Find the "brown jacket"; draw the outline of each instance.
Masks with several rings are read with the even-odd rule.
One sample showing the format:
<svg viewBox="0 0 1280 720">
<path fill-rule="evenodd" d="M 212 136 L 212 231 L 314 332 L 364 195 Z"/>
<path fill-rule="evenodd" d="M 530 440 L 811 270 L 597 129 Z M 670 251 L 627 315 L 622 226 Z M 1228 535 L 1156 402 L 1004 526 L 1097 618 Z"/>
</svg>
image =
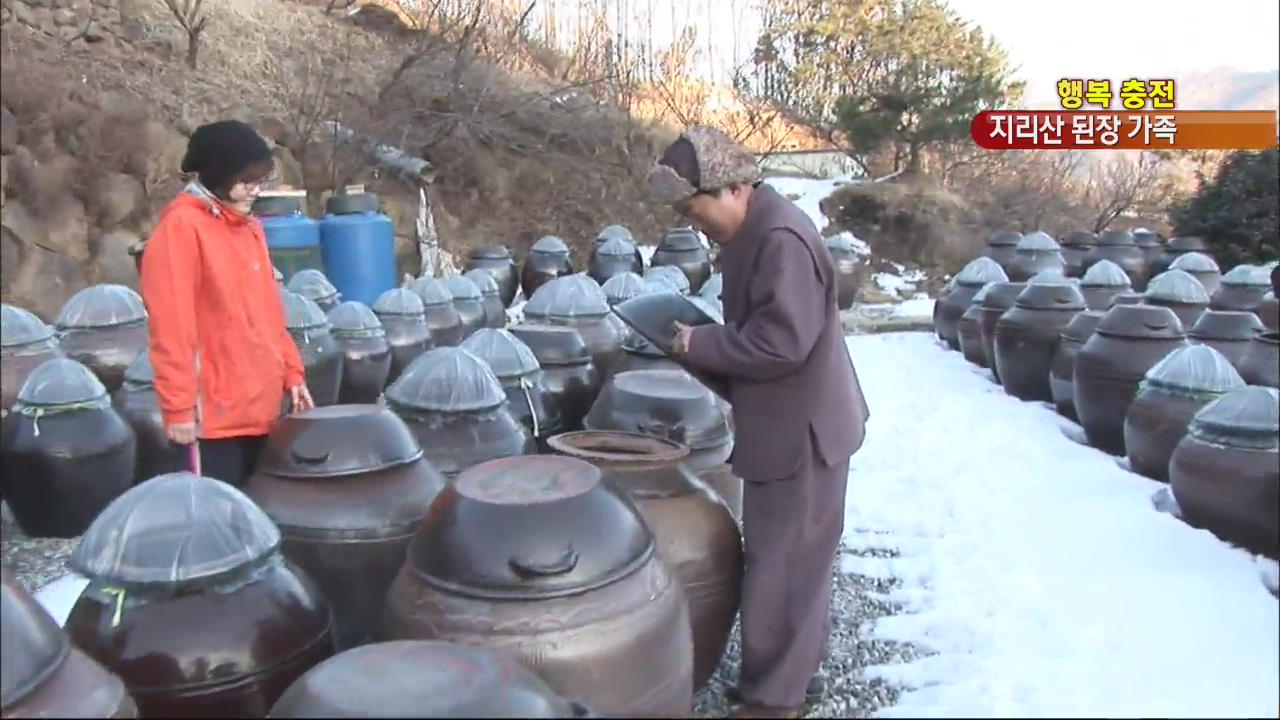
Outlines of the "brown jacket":
<svg viewBox="0 0 1280 720">
<path fill-rule="evenodd" d="M 833 264 L 816 227 L 800 209 L 763 183 L 752 192 L 744 224 L 732 241 L 722 245 L 724 324 L 694 328 L 686 361 L 693 367 L 728 377 L 736 434 L 733 462 L 734 473 L 750 481 L 769 481 L 792 475 L 813 450 L 829 467 L 844 461 L 861 447 L 869 412 L 845 343 L 837 305 Z"/>
</svg>

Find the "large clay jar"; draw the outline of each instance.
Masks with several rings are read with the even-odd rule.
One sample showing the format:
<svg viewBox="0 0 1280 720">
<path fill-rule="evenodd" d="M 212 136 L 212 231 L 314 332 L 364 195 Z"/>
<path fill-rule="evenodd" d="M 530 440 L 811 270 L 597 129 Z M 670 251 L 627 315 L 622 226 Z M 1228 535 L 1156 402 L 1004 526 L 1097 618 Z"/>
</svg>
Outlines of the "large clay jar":
<svg viewBox="0 0 1280 720">
<path fill-rule="evenodd" d="M 0 718 L 137 718 L 137 709 L 121 680 L 74 646 L 66 634 L 44 608 L 21 587 L 7 569 L 0 570 L 0 647 L 3 659 L 0 670 Z"/>
<path fill-rule="evenodd" d="M 319 406 L 337 404 L 342 381 L 343 354 L 332 334 L 327 316 L 316 303 L 298 294 L 285 290 L 281 294 L 287 328 L 299 352 L 303 363 L 307 385 L 314 402 Z"/>
<path fill-rule="evenodd" d="M 545 236 L 533 244 L 523 266 L 521 273 L 521 284 L 525 298 L 530 300 L 542 285 L 558 277 L 570 275 L 575 272 L 570 256 L 570 249 L 562 239 L 552 236 Z"/>
<path fill-rule="evenodd" d="M 1037 274 L 1047 270 L 1062 273 L 1066 264 L 1059 245 L 1047 233 L 1036 231 L 1023 236 L 1016 247 L 1012 273 L 1008 273 L 1008 279 L 1015 281 L 1026 281 Z"/>
<path fill-rule="evenodd" d="M 315 666 L 291 685 L 272 708 L 269 718 L 369 717 L 376 718 L 586 718 L 590 711 L 559 696 L 540 678 L 510 655 L 456 643 L 422 640 L 401 640 L 372 644 L 347 650 Z"/>
<path fill-rule="evenodd" d="M 675 292 L 684 295 L 690 295 L 691 289 L 688 278 L 679 268 L 672 266 L 654 265 L 643 276 L 647 283 L 656 286 L 647 289 L 646 292 L 653 292 L 660 288 Z"/>
<path fill-rule="evenodd" d="M 127 286 L 110 284 L 92 286 L 76 293 L 64 305 L 56 321 L 60 348 L 66 356 L 86 366 L 95 373 L 111 393 L 122 384 L 124 372 L 140 353 L 147 351 L 149 343 L 146 311 L 141 297 Z"/>
<path fill-rule="evenodd" d="M 1239 369 L 1241 375 L 1250 385 L 1280 387 L 1280 333 L 1268 332 L 1255 335 L 1241 359 Z"/>
<path fill-rule="evenodd" d="M 483 303 L 483 295 L 479 287 L 470 279 L 462 275 L 450 275 L 442 280 L 450 293 L 452 303 L 462 322 L 464 340 L 476 331 L 488 325 L 489 321 Z"/>
<path fill-rule="evenodd" d="M 132 485 L 135 463 L 135 435 L 126 421 L 113 409 L 106 388 L 88 368 L 68 358 L 54 358 L 37 367 L 23 384 L 10 414 L 4 418 L 0 452 L 3 463 L 3 496 L 18 523 L 28 536 L 70 538 L 82 534 L 101 510 Z"/>
<path fill-rule="evenodd" d="M 173 469 L 174 452 L 165 432 L 165 427 L 154 385 L 154 372 L 148 352 L 143 352 L 126 371 L 123 384 L 113 395 L 112 404 L 117 412 L 132 428 L 135 439 L 135 463 L 133 477 L 133 485 L 158 475 L 166 473 Z"/>
<path fill-rule="evenodd" d="M 1243 264 L 1233 268 L 1222 276 L 1217 291 L 1211 296 L 1210 307 L 1216 310 L 1231 310 L 1254 311 L 1262 302 L 1271 285 L 1267 270 L 1258 266 Z"/>
<path fill-rule="evenodd" d="M 502 300 L 501 289 L 491 272 L 482 268 L 478 268 L 465 272 L 465 278 L 472 281 L 481 292 L 481 304 L 484 315 L 484 327 L 499 329 L 505 327 L 507 322 L 506 307 Z"/>
<path fill-rule="evenodd" d="M 1078 278 L 1083 276 L 1085 260 L 1092 251 L 1096 243 L 1097 235 L 1091 231 L 1081 229 L 1070 232 L 1061 241 L 1061 253 L 1064 260 L 1063 272 L 1067 277 Z"/>
<path fill-rule="evenodd" d="M 981 256 L 972 261 L 956 275 L 953 289 L 936 302 L 937 310 L 935 318 L 935 325 L 937 333 L 952 350 L 960 351 L 960 347 L 957 325 L 961 317 L 968 308 L 974 296 L 986 283 L 1005 282 L 1008 278 L 1001 266 L 989 257 Z"/>
<path fill-rule="evenodd" d="M 520 339 L 506 330 L 484 329 L 471 336 L 462 346 L 488 364 L 505 391 L 510 411 L 526 427 L 541 449 L 548 437 L 561 431 L 562 420 L 556 412 L 558 408 L 543 380 L 543 373 L 539 362 L 529 347 Z"/>
<path fill-rule="evenodd" d="M 305 571 L 318 586 L 334 611 L 334 643 L 340 651 L 367 642 L 380 621 L 387 589 L 402 563 L 413 532 L 444 485 L 444 479 L 424 457 L 420 446 L 404 422 L 382 406 L 363 404 L 319 408 L 283 417 L 273 428 L 245 491 L 281 530 L 283 555 Z"/>
<path fill-rule="evenodd" d="M 635 273 L 628 272 L 615 275 L 610 278 L 602 285 L 608 304 L 612 306 L 621 303 L 646 291 L 646 285 L 642 276 Z"/>
<path fill-rule="evenodd" d="M 534 443 L 528 431 L 511 412 L 502 386 L 487 363 L 464 349 L 448 347 L 431 350 L 418 357 L 398 380 L 386 389 L 385 398 L 389 407 L 405 421 L 421 445 L 428 460 L 447 477 L 452 477 L 468 467 L 491 459 L 519 455 L 534 451 Z"/>
<path fill-rule="evenodd" d="M 988 289 L 981 302 L 980 331 L 985 355 L 988 359 L 990 368 L 996 381 L 1000 382 L 1000 375 L 995 348 L 996 327 L 1000 318 L 1013 307 L 1017 298 L 1026 287 L 1025 283 L 997 282 Z"/>
<path fill-rule="evenodd" d="M 1185 434 L 1192 418 L 1201 408 L 1229 391 L 1246 384 L 1239 374 L 1226 358 L 1212 348 L 1202 345 L 1189 345 L 1173 351 L 1148 371 L 1126 416 L 1124 430 L 1126 453 L 1133 471 L 1159 481 L 1167 481 L 1169 463 L 1175 448 Z"/>
<path fill-rule="evenodd" d="M 1034 278 L 1016 299 L 1014 306 L 999 319 L 996 326 L 994 350 L 1001 370 L 1000 381 L 1007 393 L 1023 400 L 1051 401 L 1053 397 L 1050 387 L 1050 369 L 1064 329 L 1077 313 L 1086 309 L 1084 297 L 1072 282 L 1057 273 Z"/>
<path fill-rule="evenodd" d="M 1180 254 L 1167 268 L 1181 270 L 1190 274 L 1200 281 L 1206 292 L 1211 296 L 1219 288 L 1222 274 L 1216 262 L 1207 254 L 1193 251 Z"/>
<path fill-rule="evenodd" d="M 1170 270 L 1152 278 L 1144 292 L 1144 302 L 1150 305 L 1167 307 L 1173 311 L 1184 328 L 1192 328 L 1208 307 L 1209 295 L 1195 277 L 1181 270 Z"/>
<path fill-rule="evenodd" d="M 32 371 L 45 361 L 63 356 L 53 329 L 31 313 L 14 305 L 4 304 L 0 308 L 0 410 L 8 411 L 15 401 L 18 390 Z"/>
<path fill-rule="evenodd" d="M 618 320 L 614 319 L 604 291 L 596 282 L 586 275 L 572 275 L 552 280 L 535 292 L 523 309 L 525 317 L 539 323 L 546 323 L 571 327 L 578 331 L 591 350 L 594 364 L 608 378 L 622 355 L 621 345 L 625 335 Z"/>
<path fill-rule="evenodd" d="M 329 312 L 330 331 L 342 355 L 343 367 L 338 402 L 344 404 L 376 402 L 387 382 L 391 366 L 391 347 L 380 321 L 370 308 L 357 301 L 345 301 Z"/>
<path fill-rule="evenodd" d="M 1082 277 L 1080 284 L 1080 289 L 1086 300 L 1087 307 L 1091 310 L 1104 311 L 1110 308 L 1113 300 L 1117 295 L 1132 292 L 1130 278 L 1119 265 L 1104 259 L 1092 264 Z"/>
<path fill-rule="evenodd" d="M 491 648 L 511 654 L 543 678 L 561 696 L 574 698 L 601 714 L 622 717 L 686 717 L 691 710 L 693 659 L 688 603 L 680 584 L 657 555 L 655 538 L 632 501 L 610 483 L 602 482 L 600 470 L 583 461 L 568 457 L 534 456 L 488 461 L 461 474 L 437 498 L 410 545 L 406 560 L 389 593 L 384 629 L 386 639 L 438 639 Z"/>
<path fill-rule="evenodd" d="M 982 340 L 981 326 L 982 310 L 982 304 L 987 294 L 997 283 L 992 282 L 985 285 L 973 297 L 968 307 L 957 323 L 957 334 L 962 353 L 967 361 L 981 367 L 985 368 L 990 366 Z"/>
<path fill-rule="evenodd" d="M 394 288 L 383 293 L 375 302 L 372 309 L 382 325 L 391 349 L 391 364 L 386 383 L 393 382 L 416 357 L 435 346 L 426 320 L 425 307 L 417 294 L 407 288 Z"/>
<path fill-rule="evenodd" d="M 734 441 L 730 407 L 691 375 L 682 370 L 639 370 L 616 374 L 605 386 L 583 422 L 586 430 L 636 432 L 677 442 L 691 449 L 686 465 L 722 497 L 736 518 L 741 518 L 742 480 L 733 474 L 728 463 Z"/>
<path fill-rule="evenodd" d="M 1145 374 L 1169 353 L 1186 345 L 1186 334 L 1176 316 L 1167 308 L 1144 305 L 1117 305 L 1106 313 L 1093 334 L 1076 355 L 1074 370 L 1074 401 L 1077 414 L 1091 445 L 1113 455 L 1125 455 L 1124 420 Z"/>
<path fill-rule="evenodd" d="M 542 380 L 547 392 L 547 401 L 554 409 L 548 411 L 561 419 L 561 427 L 567 430 L 581 429 L 583 420 L 603 386 L 603 376 L 594 364 L 591 353 L 580 333 L 573 328 L 544 324 L 522 323 L 511 327 L 511 334 L 526 344 L 537 358 L 543 374 Z"/>
<path fill-rule="evenodd" d="M 690 228 L 673 228 L 664 234 L 651 260 L 651 267 L 669 266 L 679 268 L 688 281 L 689 292 L 696 293 L 713 272 L 708 248 L 704 245 L 698 233 Z"/>
<path fill-rule="evenodd" d="M 865 267 L 854 243 L 852 236 L 846 233 L 841 233 L 826 239 L 826 246 L 831 256 L 834 265 L 837 294 L 837 302 L 839 310 L 848 310 L 858 300 Z"/>
<path fill-rule="evenodd" d="M 1265 331 L 1255 314 L 1243 311 L 1222 311 L 1208 310 L 1203 313 L 1189 332 L 1190 342 L 1206 345 L 1215 349 L 1227 358 L 1238 371 L 1241 367 L 1241 363 L 1255 336 Z"/>
<path fill-rule="evenodd" d="M 682 583 L 688 600 L 694 652 L 693 685 L 695 691 L 703 686 L 719 666 L 738 610 L 744 563 L 742 542 L 737 523 L 721 499 L 682 464 L 689 450 L 680 444 L 634 433 L 590 431 L 558 435 L 550 439 L 551 450 L 589 462 L 600 469 L 604 478 L 630 495 L 657 539 L 657 553 Z"/>
<path fill-rule="evenodd" d="M 1129 279 L 1134 289 L 1139 291 L 1144 290 L 1149 276 L 1144 253 L 1136 244 L 1133 234 L 1128 231 L 1104 231 L 1099 237 L 1092 253 L 1085 259 L 1084 270 L 1087 273 L 1094 263 L 1104 260 L 1110 260 L 1121 268 Z"/>
<path fill-rule="evenodd" d="M 286 287 L 289 291 L 299 294 L 317 304 L 323 312 L 327 313 L 336 307 L 341 301 L 341 294 L 327 277 L 319 270 L 309 268 L 298 271 L 291 277 Z"/>
<path fill-rule="evenodd" d="M 1270 332 L 1280 332 L 1280 302 L 1273 291 L 1268 291 L 1263 300 L 1253 312 L 1260 320 L 1263 326 Z"/>
<path fill-rule="evenodd" d="M 602 285 L 616 275 L 627 273 L 642 273 L 644 269 L 643 259 L 638 249 L 631 241 L 619 238 L 614 238 L 594 243 L 589 255 L 588 274 L 598 283 Z"/>
<path fill-rule="evenodd" d="M 1049 380 L 1052 399 L 1058 414 L 1072 420 L 1077 419 L 1074 403 L 1074 381 L 1073 377 L 1075 358 L 1079 350 L 1093 333 L 1104 315 L 1102 311 L 1086 310 L 1076 314 L 1064 328 L 1051 363 Z"/>
<path fill-rule="evenodd" d="M 519 288 L 519 280 L 517 274 L 516 263 L 508 248 L 499 244 L 486 244 L 472 249 L 464 268 L 465 273 L 481 268 L 489 271 L 500 288 L 500 295 L 504 309 L 512 303 Z"/>
<path fill-rule="evenodd" d="M 1183 256 L 1192 253 L 1200 254 L 1206 257 L 1209 250 L 1203 237 L 1180 235 L 1170 238 L 1150 264 L 1150 270 L 1152 276 L 1174 268 L 1174 263 Z M 1206 290 L 1212 293 L 1212 289 L 1206 286 Z M 1178 268 L 1187 270 L 1187 268 Z"/>
<path fill-rule="evenodd" d="M 1164 246 L 1163 238 L 1158 233 L 1142 228 L 1133 231 L 1135 243 L 1143 252 L 1144 260 L 1148 267 L 1148 277 L 1153 277 L 1164 270 L 1158 271 L 1152 267 L 1154 262 L 1163 256 Z"/>
<path fill-rule="evenodd" d="M 424 313 L 434 347 L 458 346 L 464 339 L 467 333 L 467 325 L 454 305 L 452 292 L 442 280 L 430 277 L 420 277 L 409 284 L 409 289 L 419 296 L 424 306 Z"/>
<path fill-rule="evenodd" d="M 1255 552 L 1277 557 L 1280 544 L 1280 525 L 1276 509 L 1280 499 L 1280 390 L 1250 386 L 1233 390 L 1200 410 L 1192 420 L 1187 434 L 1174 451 L 1169 470 L 1171 488 L 1185 522 L 1209 530 L 1221 539 Z"/>
<path fill-rule="evenodd" d="M 988 257 L 997 262 L 1007 275 L 1013 272 L 1013 268 L 1016 255 L 1016 247 L 1023 235 L 1018 231 L 1000 231 L 993 234 L 987 241 L 984 256 Z"/>
<path fill-rule="evenodd" d="M 326 601 L 313 583 L 280 554 L 280 531 L 248 497 L 228 484 L 184 472 L 159 476 L 136 486 L 113 502 L 93 523 L 71 556 L 70 567 L 90 580 L 71 610 L 64 628 L 80 649 L 123 679 L 143 717 L 263 717 L 283 691 L 306 670 L 333 654 L 332 617 Z"/>
</svg>

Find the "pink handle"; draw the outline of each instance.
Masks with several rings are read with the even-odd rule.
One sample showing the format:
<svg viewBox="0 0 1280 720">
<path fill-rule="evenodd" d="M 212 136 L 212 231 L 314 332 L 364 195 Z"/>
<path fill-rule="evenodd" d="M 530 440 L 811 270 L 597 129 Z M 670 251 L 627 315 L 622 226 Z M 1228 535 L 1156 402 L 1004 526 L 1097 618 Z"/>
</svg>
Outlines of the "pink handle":
<svg viewBox="0 0 1280 720">
<path fill-rule="evenodd" d="M 198 476 L 202 475 L 198 440 L 189 445 L 189 456 L 190 466 L 194 474 Z"/>
</svg>

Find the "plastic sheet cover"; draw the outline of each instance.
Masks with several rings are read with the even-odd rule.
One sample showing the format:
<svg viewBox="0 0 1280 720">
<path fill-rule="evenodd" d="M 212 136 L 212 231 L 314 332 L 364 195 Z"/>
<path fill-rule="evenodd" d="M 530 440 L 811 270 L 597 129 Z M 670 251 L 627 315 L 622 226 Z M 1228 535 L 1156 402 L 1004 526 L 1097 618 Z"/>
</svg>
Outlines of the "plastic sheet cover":
<svg viewBox="0 0 1280 720">
<path fill-rule="evenodd" d="M 1075 279 L 1066 277 L 1061 271 L 1055 270 L 1044 270 L 1031 277 L 1028 281 L 1028 285 L 1047 286 L 1053 286 L 1076 285 L 1080 284 Z"/>
<path fill-rule="evenodd" d="M 443 412 L 462 412 L 492 409 L 501 405 L 506 399 L 505 393 L 495 373 L 486 362 L 466 349 L 459 347 L 441 347 L 426 352 L 414 359 L 401 375 L 385 392 L 387 399 L 406 408 Z"/>
<path fill-rule="evenodd" d="M 954 278 L 956 284 L 979 287 L 990 282 L 1003 282 L 1009 279 L 1005 271 L 998 262 L 988 256 L 981 256 L 969 262 Z"/>
<path fill-rule="evenodd" d="M 618 273 L 611 277 L 603 284 L 602 288 L 609 304 L 614 305 L 641 294 L 645 293 L 645 280 L 639 275 L 633 272 Z"/>
<path fill-rule="evenodd" d="M 682 294 L 688 294 L 691 288 L 687 276 L 677 267 L 669 265 L 652 266 L 644 275 L 644 279 L 665 284 L 673 290 Z"/>
<path fill-rule="evenodd" d="M 333 308 L 328 314 L 328 319 L 333 333 L 372 335 L 381 334 L 383 330 L 381 321 L 369 307 L 357 301 L 346 301 Z"/>
<path fill-rule="evenodd" d="M 605 316 L 611 311 L 604 291 L 595 280 L 583 273 L 558 277 L 546 283 L 537 289 L 523 308 L 525 316 L 540 317 L 567 318 Z"/>
<path fill-rule="evenodd" d="M 1213 273 L 1220 272 L 1220 268 L 1214 259 L 1205 253 L 1197 252 L 1188 252 L 1179 256 L 1171 263 L 1170 268 L 1188 272 L 1207 273 Z"/>
<path fill-rule="evenodd" d="M 1167 355 L 1146 373 L 1145 379 L 1153 383 L 1196 391 L 1222 393 L 1246 384 L 1228 358 L 1215 349 L 1207 345 L 1189 345 L 1177 349 Z"/>
<path fill-rule="evenodd" d="M 1099 235 L 1097 241 L 1097 245 L 1110 246 L 1131 246 L 1136 245 L 1136 240 L 1132 232 L 1128 231 L 1107 230 Z"/>
<path fill-rule="evenodd" d="M 410 316 L 422 316 L 425 312 L 425 307 L 422 300 L 414 291 L 402 287 L 389 290 L 381 294 L 375 302 L 372 309 L 376 314 L 383 315 Z"/>
<path fill-rule="evenodd" d="M 1190 432 L 1210 442 L 1229 441 L 1231 445 L 1248 447 L 1268 451 L 1280 450 L 1280 390 L 1269 387 L 1247 385 L 1232 390 L 1202 408 L 1194 417 L 1190 425 Z"/>
<path fill-rule="evenodd" d="M 447 285 L 440 279 L 424 276 L 415 280 L 409 285 L 409 289 L 418 295 L 425 306 L 445 305 L 453 302 L 453 296 Z"/>
<path fill-rule="evenodd" d="M 481 300 L 482 296 L 480 288 L 470 279 L 462 275 L 450 275 L 442 280 L 450 293 L 452 300 L 475 301 Z"/>
<path fill-rule="evenodd" d="M 718 272 L 711 275 L 699 290 L 698 294 L 704 298 L 720 298 L 723 291 L 723 274 Z"/>
<path fill-rule="evenodd" d="M 296 293 L 281 289 L 280 293 L 285 315 L 286 327 L 290 330 L 298 330 L 325 327 L 329 324 L 325 314 L 315 302 L 308 298 Z"/>
<path fill-rule="evenodd" d="M 5 353 L 42 350 L 56 345 L 55 330 L 31 312 L 12 304 L 2 304 L 0 308 L 0 346 Z"/>
<path fill-rule="evenodd" d="M 1091 265 L 1081 279 L 1081 285 L 1087 287 L 1106 287 L 1110 288 L 1125 287 L 1131 287 L 1131 280 L 1125 271 L 1116 263 L 1110 260 L 1102 259 Z"/>
<path fill-rule="evenodd" d="M 1060 250 L 1060 246 L 1051 236 L 1044 232 L 1040 231 L 1036 231 L 1023 236 L 1016 246 L 1017 250 L 1029 252 L 1050 251 L 1056 251 Z"/>
<path fill-rule="evenodd" d="M 30 373 L 16 395 L 15 410 L 21 412 L 24 406 L 35 408 L 48 408 L 74 406 L 101 406 L 109 401 L 106 387 L 89 368 L 74 360 L 67 358 L 55 358 L 43 362 Z"/>
<path fill-rule="evenodd" d="M 563 239 L 555 236 L 544 236 L 535 242 L 531 247 L 530 252 L 545 254 L 565 255 L 569 253 L 569 248 Z"/>
<path fill-rule="evenodd" d="M 92 523 L 69 560 L 72 569 L 92 579 L 114 584 L 180 583 L 225 573 L 245 566 L 278 551 L 281 539 L 278 528 L 252 500 L 233 486 L 186 472 L 159 475 L 130 489 L 108 505 Z"/>
<path fill-rule="evenodd" d="M 614 224 L 603 228 L 598 234 L 596 238 L 597 243 L 613 239 L 619 239 L 634 242 L 634 237 L 630 230 L 621 225 Z"/>
<path fill-rule="evenodd" d="M 636 246 L 630 241 L 618 238 L 614 238 L 605 241 L 598 246 L 597 253 L 603 256 L 616 257 L 634 257 L 636 253 Z"/>
<path fill-rule="evenodd" d="M 332 297 L 338 294 L 337 289 L 323 273 L 318 270 L 308 268 L 298 271 L 290 280 L 286 288 L 292 292 L 297 293 L 312 300 L 321 300 Z"/>
<path fill-rule="evenodd" d="M 1144 294 L 1145 297 L 1171 302 L 1194 304 L 1208 304 L 1209 296 L 1202 284 L 1197 278 L 1183 270 L 1169 270 L 1158 275 L 1150 280 Z"/>
<path fill-rule="evenodd" d="M 540 371 L 540 365 L 532 350 L 523 341 L 504 329 L 483 328 L 475 332 L 462 343 L 461 347 L 488 363 L 496 376 L 500 378 L 516 377 Z"/>
<path fill-rule="evenodd" d="M 981 306 L 992 289 L 997 286 L 998 282 L 989 282 L 981 287 L 971 300 L 970 304 L 974 306 Z"/>
<path fill-rule="evenodd" d="M 500 287 L 490 271 L 484 268 L 476 268 L 463 274 L 464 277 L 474 283 L 483 296 L 496 296 L 500 295 Z"/>
<path fill-rule="evenodd" d="M 148 317 L 142 298 L 138 293 L 123 285 L 111 284 L 100 284 L 83 289 L 71 297 L 62 308 L 56 321 L 57 329 L 86 328 L 101 328 L 143 321 Z"/>
<path fill-rule="evenodd" d="M 139 389 L 153 386 L 155 378 L 149 352 L 144 351 L 129 365 L 124 374 L 124 384 L 132 389 Z"/>
<path fill-rule="evenodd" d="M 1222 276 L 1221 281 L 1222 285 L 1232 285 L 1254 287 L 1270 287 L 1270 268 L 1263 266 L 1258 266 L 1250 264 L 1241 264 L 1234 267 Z"/>
</svg>

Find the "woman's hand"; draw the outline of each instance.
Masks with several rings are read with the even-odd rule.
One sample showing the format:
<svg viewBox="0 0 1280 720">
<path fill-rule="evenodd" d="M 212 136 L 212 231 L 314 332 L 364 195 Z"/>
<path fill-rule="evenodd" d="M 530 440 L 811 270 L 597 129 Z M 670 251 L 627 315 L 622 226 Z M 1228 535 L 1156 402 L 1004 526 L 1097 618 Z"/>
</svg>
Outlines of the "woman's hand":
<svg viewBox="0 0 1280 720">
<path fill-rule="evenodd" d="M 197 438 L 196 424 L 192 422 L 180 423 L 166 426 L 165 431 L 166 437 L 174 443 L 182 445 L 190 445 L 196 442 Z"/>
<path fill-rule="evenodd" d="M 291 412 L 295 413 L 313 409 L 315 404 L 305 383 L 303 383 L 289 389 L 291 400 Z"/>
</svg>

